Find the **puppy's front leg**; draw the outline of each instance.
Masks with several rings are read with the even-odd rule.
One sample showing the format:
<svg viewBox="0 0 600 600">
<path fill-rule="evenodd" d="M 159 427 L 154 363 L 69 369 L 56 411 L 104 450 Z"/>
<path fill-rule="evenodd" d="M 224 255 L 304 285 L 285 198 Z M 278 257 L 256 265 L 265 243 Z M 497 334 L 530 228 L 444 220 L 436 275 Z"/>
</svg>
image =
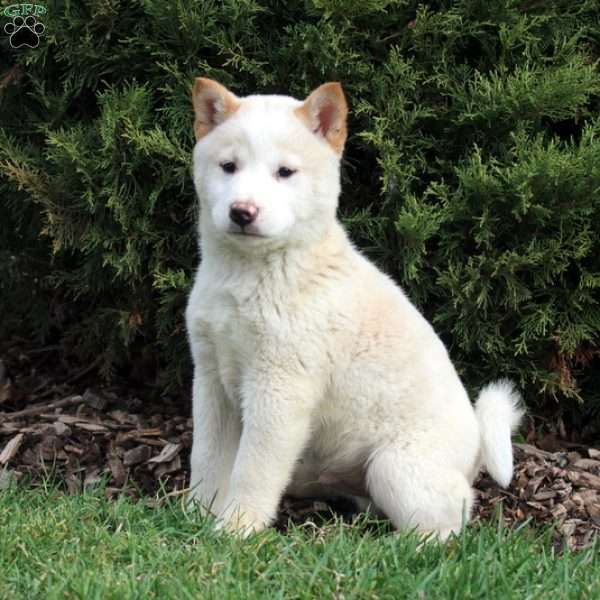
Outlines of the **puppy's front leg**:
<svg viewBox="0 0 600 600">
<path fill-rule="evenodd" d="M 193 395 L 193 442 L 191 456 L 190 499 L 217 516 L 224 507 L 224 500 L 228 491 L 230 477 L 238 447 L 241 433 L 241 424 L 239 415 L 232 409 L 219 378 L 214 354 L 195 347 Z"/>
<path fill-rule="evenodd" d="M 313 409 L 318 396 L 314 380 L 310 381 L 306 375 L 299 377 L 271 370 L 267 379 L 256 378 L 244 388 L 243 427 L 239 450 L 234 466 L 228 495 L 224 503 L 225 509 L 219 527 L 245 535 L 261 530 L 270 524 L 274 518 L 282 495 L 291 478 L 295 464 L 308 440 Z"/>
</svg>

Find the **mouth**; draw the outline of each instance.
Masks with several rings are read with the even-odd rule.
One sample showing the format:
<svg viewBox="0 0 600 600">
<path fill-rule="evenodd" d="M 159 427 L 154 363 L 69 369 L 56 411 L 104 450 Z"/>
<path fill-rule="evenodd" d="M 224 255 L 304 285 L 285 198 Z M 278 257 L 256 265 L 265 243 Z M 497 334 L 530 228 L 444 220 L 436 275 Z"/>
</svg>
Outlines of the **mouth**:
<svg viewBox="0 0 600 600">
<path fill-rule="evenodd" d="M 267 237 L 256 233 L 255 233 L 244 231 L 229 231 L 228 233 L 232 235 L 243 237 L 263 238 Z"/>
</svg>

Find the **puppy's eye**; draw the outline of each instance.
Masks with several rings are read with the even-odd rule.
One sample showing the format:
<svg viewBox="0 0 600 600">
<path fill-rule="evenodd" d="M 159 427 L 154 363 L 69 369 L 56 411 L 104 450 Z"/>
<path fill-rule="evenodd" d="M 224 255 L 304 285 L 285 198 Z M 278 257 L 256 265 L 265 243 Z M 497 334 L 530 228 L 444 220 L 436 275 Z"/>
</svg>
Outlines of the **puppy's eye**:
<svg viewBox="0 0 600 600">
<path fill-rule="evenodd" d="M 295 172 L 296 174 L 296 170 L 288 168 L 288 167 L 283 166 L 279 168 L 277 172 L 277 176 L 281 178 L 287 178 L 291 177 Z"/>
<path fill-rule="evenodd" d="M 220 164 L 221 167 L 224 172 L 228 174 L 232 174 L 236 172 L 237 168 L 236 164 L 235 163 L 231 161 L 227 161 Z"/>
</svg>

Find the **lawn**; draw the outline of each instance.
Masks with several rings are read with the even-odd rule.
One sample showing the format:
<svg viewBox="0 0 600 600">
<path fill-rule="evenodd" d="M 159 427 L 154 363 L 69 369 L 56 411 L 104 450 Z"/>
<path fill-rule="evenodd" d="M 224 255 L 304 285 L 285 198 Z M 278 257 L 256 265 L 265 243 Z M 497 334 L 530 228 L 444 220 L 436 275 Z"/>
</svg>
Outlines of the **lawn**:
<svg viewBox="0 0 600 600">
<path fill-rule="evenodd" d="M 600 597 L 600 555 L 596 546 L 580 553 L 554 553 L 548 529 L 544 533 L 528 525 L 512 531 L 493 524 L 475 524 L 444 546 L 433 542 L 418 550 L 418 540 L 411 534 L 391 535 L 386 527 L 364 521 L 350 525 L 334 520 L 321 526 L 291 527 L 285 535 L 273 529 L 244 541 L 212 532 L 211 523 L 185 511 L 181 499 L 134 502 L 124 497 L 116 500 L 106 500 L 101 488 L 78 495 L 66 495 L 51 486 L 32 488 L 16 486 L 0 492 L 0 598 L 86 598 L 178 598 L 457 598 L 547 599 Z"/>
</svg>

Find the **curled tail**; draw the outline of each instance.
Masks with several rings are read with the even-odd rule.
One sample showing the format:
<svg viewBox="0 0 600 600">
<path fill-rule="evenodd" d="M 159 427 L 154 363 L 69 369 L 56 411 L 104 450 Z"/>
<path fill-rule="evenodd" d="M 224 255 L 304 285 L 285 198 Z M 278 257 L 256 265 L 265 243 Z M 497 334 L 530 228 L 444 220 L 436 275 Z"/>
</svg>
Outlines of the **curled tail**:
<svg viewBox="0 0 600 600">
<path fill-rule="evenodd" d="M 510 380 L 499 380 L 484 387 L 481 391 L 475 404 L 475 411 L 480 425 L 483 463 L 491 476 L 503 487 L 508 486 L 512 478 L 513 468 L 513 457 L 511 435 L 517 428 L 524 413 L 521 402 L 521 397 Z"/>
</svg>

